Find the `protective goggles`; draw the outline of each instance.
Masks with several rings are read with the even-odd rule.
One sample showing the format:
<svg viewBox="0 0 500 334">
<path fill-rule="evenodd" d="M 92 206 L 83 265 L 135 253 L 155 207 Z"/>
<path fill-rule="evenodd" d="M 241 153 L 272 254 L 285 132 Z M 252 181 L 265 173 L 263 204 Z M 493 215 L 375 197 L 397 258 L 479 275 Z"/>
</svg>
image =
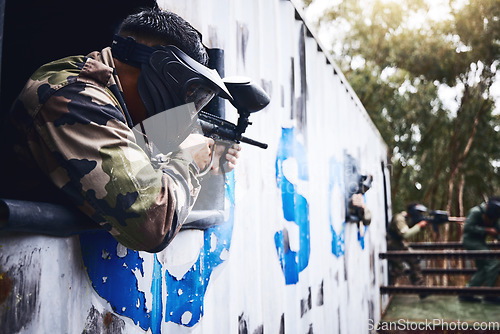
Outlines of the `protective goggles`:
<svg viewBox="0 0 500 334">
<path fill-rule="evenodd" d="M 194 103 L 197 113 L 216 95 L 232 100 L 232 97 L 217 72 L 197 62 L 175 46 L 170 45 L 150 47 L 137 42 L 131 37 L 123 37 L 115 34 L 112 46 L 112 52 L 114 57 L 123 62 L 142 69 L 138 81 L 138 90 L 149 116 L 154 115 L 166 110 L 189 103 Z"/>
</svg>

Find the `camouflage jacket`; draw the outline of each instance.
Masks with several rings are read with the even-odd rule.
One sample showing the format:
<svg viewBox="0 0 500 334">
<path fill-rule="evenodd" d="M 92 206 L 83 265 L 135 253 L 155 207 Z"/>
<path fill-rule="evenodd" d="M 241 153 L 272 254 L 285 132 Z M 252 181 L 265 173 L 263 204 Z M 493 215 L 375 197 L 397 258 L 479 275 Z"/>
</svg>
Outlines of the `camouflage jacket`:
<svg viewBox="0 0 500 334">
<path fill-rule="evenodd" d="M 408 224 L 408 217 L 407 213 L 403 211 L 394 215 L 388 227 L 387 232 L 387 238 L 388 242 L 396 243 L 397 244 L 402 242 L 419 233 L 421 230 L 420 226 L 416 224 L 411 227 Z"/>
<path fill-rule="evenodd" d="M 143 149 L 138 146 L 134 136 L 131 119 L 126 107 L 110 49 L 106 48 L 100 52 L 94 52 L 86 56 L 73 56 L 49 63 L 36 70 L 12 107 L 8 137 L 11 142 L 10 149 L 4 155 L 9 164 L 2 181 L 2 195 L 19 199 L 52 202 L 76 206 L 96 222 L 104 227 L 123 245 L 134 250 L 158 251 L 164 248 L 178 232 L 194 203 L 200 188 L 197 178 L 199 170 L 187 153 L 174 152 L 162 167 L 154 166 Z"/>
</svg>

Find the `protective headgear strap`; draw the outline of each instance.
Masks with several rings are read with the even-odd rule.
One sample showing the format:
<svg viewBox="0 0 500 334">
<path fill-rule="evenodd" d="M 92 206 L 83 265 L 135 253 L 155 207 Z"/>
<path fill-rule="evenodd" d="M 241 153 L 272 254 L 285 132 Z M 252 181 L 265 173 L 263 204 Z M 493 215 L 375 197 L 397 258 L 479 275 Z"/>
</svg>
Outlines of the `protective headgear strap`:
<svg viewBox="0 0 500 334">
<path fill-rule="evenodd" d="M 148 62 L 151 55 L 155 49 L 140 43 L 137 43 L 133 37 L 124 37 L 119 35 L 115 35 L 112 44 L 111 48 L 113 56 L 117 59 L 125 63 L 138 68 L 141 68 L 142 64 L 144 64 Z"/>
</svg>

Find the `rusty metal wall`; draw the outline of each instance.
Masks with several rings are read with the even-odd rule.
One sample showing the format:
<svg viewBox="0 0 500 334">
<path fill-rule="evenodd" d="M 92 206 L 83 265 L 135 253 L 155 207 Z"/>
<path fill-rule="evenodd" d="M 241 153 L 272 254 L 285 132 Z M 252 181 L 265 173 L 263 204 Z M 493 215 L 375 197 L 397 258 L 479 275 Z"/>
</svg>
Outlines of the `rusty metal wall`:
<svg viewBox="0 0 500 334">
<path fill-rule="evenodd" d="M 157 254 L 130 251 L 120 246 L 107 233 L 86 233 L 78 237 L 60 238 L 32 235 L 0 234 L 0 333 L 363 333 L 369 333 L 371 326 L 379 320 L 387 301 L 379 292 L 379 286 L 386 283 L 386 265 L 377 255 L 385 250 L 386 205 L 390 208 L 389 179 L 386 145 L 343 75 L 322 50 L 322 46 L 310 32 L 294 2 L 281 0 L 162 0 L 158 4 L 185 17 L 202 33 L 206 46 L 225 50 L 225 76 L 247 76 L 262 86 L 271 97 L 271 103 L 263 110 L 250 116 L 253 123 L 245 134 L 270 144 L 266 150 L 245 145 L 236 170 L 227 175 L 225 182 L 225 223 L 206 230 L 183 230 L 167 249 Z M 360 172 L 374 175 L 373 187 L 364 195 L 366 205 L 372 213 L 372 224 L 366 227 L 345 221 L 346 196 L 351 186 L 353 164 Z M 236 111 L 227 103 L 226 117 L 236 121 Z"/>
</svg>

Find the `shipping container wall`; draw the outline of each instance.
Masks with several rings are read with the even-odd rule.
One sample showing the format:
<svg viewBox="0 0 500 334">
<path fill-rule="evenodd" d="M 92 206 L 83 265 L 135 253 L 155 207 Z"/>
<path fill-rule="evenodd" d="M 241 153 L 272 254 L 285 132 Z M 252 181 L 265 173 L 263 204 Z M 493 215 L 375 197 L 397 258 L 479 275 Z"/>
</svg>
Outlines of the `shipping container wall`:
<svg viewBox="0 0 500 334">
<path fill-rule="evenodd" d="M 387 267 L 377 254 L 385 251 L 385 229 L 390 203 L 387 147 L 349 84 L 302 19 L 301 10 L 293 1 L 273 0 L 162 0 L 158 4 L 183 16 L 201 32 L 206 46 L 224 50 L 224 76 L 245 76 L 261 86 L 272 99 L 268 106 L 250 116 L 251 123 L 245 136 L 268 143 L 268 149 L 263 149 L 244 144 L 236 170 L 226 175 L 221 188 L 225 222 L 206 229 L 183 230 L 165 250 L 156 254 L 131 251 L 121 246 L 106 232 L 94 232 L 68 238 L 61 238 L 24 234 L 0 234 L 0 333 L 354 333 L 370 333 L 388 300 L 379 294 L 379 286 L 386 284 Z M 369 226 L 345 220 L 348 198 L 358 187 L 359 176 L 369 174 L 373 176 L 372 188 L 364 194 L 365 205 L 373 215 Z M 231 103 L 225 102 L 225 117 L 234 123 L 238 116 Z"/>
</svg>

